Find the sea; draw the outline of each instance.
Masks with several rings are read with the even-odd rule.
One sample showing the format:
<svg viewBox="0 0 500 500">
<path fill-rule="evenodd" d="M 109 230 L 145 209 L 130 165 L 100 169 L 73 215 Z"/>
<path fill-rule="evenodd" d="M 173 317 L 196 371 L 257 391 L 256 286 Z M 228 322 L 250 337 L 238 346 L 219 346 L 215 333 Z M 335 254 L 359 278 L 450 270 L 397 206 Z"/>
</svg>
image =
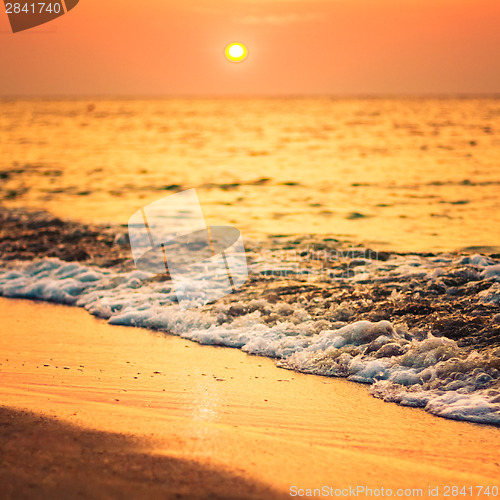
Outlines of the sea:
<svg viewBox="0 0 500 500">
<path fill-rule="evenodd" d="M 377 249 L 404 252 L 478 251 L 500 252 L 500 98 L 447 98 L 383 98 L 107 99 L 103 98 L 0 100 L 0 199 L 4 205 L 47 209 L 57 215 L 82 221 L 126 223 L 131 215 L 145 205 L 178 191 L 196 188 L 208 224 L 228 224 L 236 226 L 244 236 L 260 239 L 279 234 L 332 235 Z"/>
<path fill-rule="evenodd" d="M 10 225 L 0 233 L 0 296 L 43 300 L 81 307 L 112 324 L 153 329 L 201 343 L 242 349 L 249 354 L 270 357 L 285 369 L 367 383 L 373 396 L 406 406 L 422 408 L 441 417 L 500 426 L 500 98 L 450 98 L 138 99 L 4 99 L 0 101 L 0 204 Z M 195 187 L 207 226 L 232 225 L 242 232 L 248 266 L 237 290 L 215 301 L 205 300 L 199 306 L 188 287 L 182 291 L 164 276 L 134 268 L 125 228 L 131 216 L 153 202 Z M 64 245 L 77 245 L 83 234 L 88 241 L 108 242 L 115 259 L 93 253 L 72 263 L 61 257 Z M 60 219 L 37 215 L 30 221 L 30 210 L 48 211 Z M 80 227 L 65 226 L 61 219 L 80 222 Z M 200 287 L 202 295 L 211 288 L 208 281 Z"/>
</svg>

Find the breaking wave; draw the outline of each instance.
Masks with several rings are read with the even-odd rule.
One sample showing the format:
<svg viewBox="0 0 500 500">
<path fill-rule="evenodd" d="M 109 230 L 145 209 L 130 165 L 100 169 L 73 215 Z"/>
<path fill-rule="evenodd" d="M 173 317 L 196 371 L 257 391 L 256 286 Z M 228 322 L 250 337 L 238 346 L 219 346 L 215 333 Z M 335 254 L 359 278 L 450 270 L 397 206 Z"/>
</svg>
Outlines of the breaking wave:
<svg viewBox="0 0 500 500">
<path fill-rule="evenodd" d="M 201 309 L 181 310 L 171 282 L 145 272 L 116 270 L 47 258 L 34 262 L 16 262 L 0 272 L 0 296 L 35 299 L 83 307 L 95 316 L 106 319 L 110 324 L 142 327 L 167 332 L 201 343 L 239 348 L 248 353 L 275 358 L 279 367 L 317 375 L 340 377 L 370 385 L 373 396 L 406 406 L 421 407 L 431 413 L 445 418 L 500 425 L 500 348 L 494 343 L 479 350 L 473 349 L 466 343 L 410 327 L 403 321 L 356 321 L 356 310 L 370 309 L 373 305 L 360 292 L 368 281 L 378 289 L 390 282 L 410 282 L 416 277 L 435 287 L 444 283 L 446 295 L 461 294 L 450 280 L 460 276 L 462 287 L 481 286 L 475 296 L 476 305 L 500 323 L 500 263 L 490 258 L 478 255 L 471 257 L 452 257 L 392 256 L 385 261 L 364 262 L 363 271 L 349 278 L 354 291 L 350 300 L 333 300 L 329 295 L 312 297 L 300 292 L 292 304 L 272 295 L 249 293 L 245 290 Z M 405 303 L 404 286 L 392 289 L 388 300 L 392 303 Z M 260 276 L 269 276 L 268 264 L 254 260 L 251 273 Z M 299 287 L 310 290 L 303 282 Z M 313 314 L 312 306 L 321 314 Z"/>
</svg>

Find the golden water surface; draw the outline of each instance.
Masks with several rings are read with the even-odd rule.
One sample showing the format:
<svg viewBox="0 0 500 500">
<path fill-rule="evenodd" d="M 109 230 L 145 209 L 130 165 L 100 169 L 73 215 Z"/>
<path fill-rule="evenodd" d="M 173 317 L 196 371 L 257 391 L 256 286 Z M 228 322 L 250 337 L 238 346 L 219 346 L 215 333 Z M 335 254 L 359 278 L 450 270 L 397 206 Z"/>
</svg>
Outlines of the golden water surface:
<svg viewBox="0 0 500 500">
<path fill-rule="evenodd" d="M 393 99 L 260 99 L 110 100 L 100 99 L 0 101 L 0 195 L 6 205 L 45 208 L 61 216 L 88 221 L 125 223 L 139 207 L 184 188 L 196 187 L 209 224 L 234 224 L 248 236 L 308 233 L 339 235 L 345 239 L 381 248 L 408 251 L 449 251 L 471 247 L 483 247 L 498 252 L 500 244 L 500 99 Z"/>
</svg>

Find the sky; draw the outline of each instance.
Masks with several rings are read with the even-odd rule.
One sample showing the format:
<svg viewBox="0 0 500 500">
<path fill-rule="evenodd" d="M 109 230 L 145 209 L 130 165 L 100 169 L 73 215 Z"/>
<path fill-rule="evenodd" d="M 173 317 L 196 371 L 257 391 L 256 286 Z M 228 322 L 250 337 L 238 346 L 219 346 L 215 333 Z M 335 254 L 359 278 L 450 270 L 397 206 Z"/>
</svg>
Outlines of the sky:
<svg viewBox="0 0 500 500">
<path fill-rule="evenodd" d="M 492 0 L 162 0 L 80 0 L 79 4 L 64 16 L 34 29 L 12 34 L 3 6 L 0 12 L 0 96 L 74 96 L 78 95 L 109 96 L 237 96 L 443 94 L 483 94 L 500 93 L 500 0 Z M 250 53 L 243 63 L 230 63 L 224 56 L 224 49 L 230 42 L 243 42 Z"/>
</svg>

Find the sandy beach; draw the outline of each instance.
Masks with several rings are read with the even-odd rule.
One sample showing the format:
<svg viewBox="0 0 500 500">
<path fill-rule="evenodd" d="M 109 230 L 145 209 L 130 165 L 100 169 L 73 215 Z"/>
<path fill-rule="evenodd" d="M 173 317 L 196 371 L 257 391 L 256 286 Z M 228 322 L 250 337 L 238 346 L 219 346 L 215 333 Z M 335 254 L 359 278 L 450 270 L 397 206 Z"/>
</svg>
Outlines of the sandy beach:
<svg viewBox="0 0 500 500">
<path fill-rule="evenodd" d="M 108 2 L 64 0 L 45 3 L 5 2 L 0 22 L 2 36 L 0 94 L 0 500 L 164 500 L 327 498 L 500 499 L 500 110 L 500 4 L 499 0 L 329 1 L 284 0 Z"/>
<path fill-rule="evenodd" d="M 130 498 L 151 497 L 157 492 L 166 498 L 278 498 L 289 495 L 291 487 L 308 488 L 356 486 L 423 489 L 426 498 L 428 486 L 465 485 L 495 485 L 500 469 L 498 458 L 499 433 L 497 428 L 437 418 L 418 409 L 404 408 L 372 398 L 365 386 L 343 380 L 306 375 L 277 368 L 271 360 L 250 356 L 234 349 L 198 345 L 183 339 L 141 329 L 111 326 L 79 309 L 30 301 L 1 299 L 2 335 L 0 339 L 1 367 L 0 398 L 4 407 L 1 412 L 2 486 L 8 498 L 36 498 L 57 492 L 55 498 L 84 496 L 96 498 L 119 497 L 125 490 Z M 38 471 L 27 481 L 23 480 L 32 469 Z M 17 412 L 30 410 L 34 415 Z M 195 473 L 196 481 L 187 480 Z"/>
</svg>

